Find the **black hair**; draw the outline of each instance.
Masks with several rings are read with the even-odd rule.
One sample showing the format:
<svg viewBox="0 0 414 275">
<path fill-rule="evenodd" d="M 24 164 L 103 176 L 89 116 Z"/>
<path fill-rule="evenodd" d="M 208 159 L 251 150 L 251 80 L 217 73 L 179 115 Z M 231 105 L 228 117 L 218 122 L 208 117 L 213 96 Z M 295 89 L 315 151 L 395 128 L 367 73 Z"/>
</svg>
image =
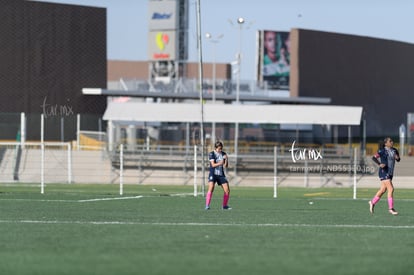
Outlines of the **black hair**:
<svg viewBox="0 0 414 275">
<path fill-rule="evenodd" d="M 384 148 L 385 146 L 386 139 L 382 140 L 379 140 L 378 144 L 378 148 L 379 150 Z"/>
<path fill-rule="evenodd" d="M 392 140 L 391 137 L 385 137 L 384 139 L 379 142 L 379 149 L 381 149 L 385 148 L 385 144 L 386 144 L 388 140 Z"/>
</svg>

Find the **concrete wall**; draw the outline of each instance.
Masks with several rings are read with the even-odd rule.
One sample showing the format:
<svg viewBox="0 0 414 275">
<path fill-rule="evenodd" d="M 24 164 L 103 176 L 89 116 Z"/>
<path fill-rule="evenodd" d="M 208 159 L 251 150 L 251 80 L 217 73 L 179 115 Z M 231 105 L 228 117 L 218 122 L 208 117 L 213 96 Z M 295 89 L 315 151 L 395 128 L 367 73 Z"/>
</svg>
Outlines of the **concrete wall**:
<svg viewBox="0 0 414 275">
<path fill-rule="evenodd" d="M 149 74 L 150 62 L 146 61 L 137 61 L 115 60 L 108 60 L 108 81 L 118 81 L 122 78 L 129 79 L 127 78 L 142 80 L 149 79 Z M 231 64 L 217 63 L 216 66 L 216 79 L 231 79 Z M 198 79 L 198 63 L 194 62 L 190 62 L 186 63 L 187 67 L 185 71 L 186 72 L 184 77 Z M 203 63 L 204 77 L 206 78 L 213 78 L 213 63 Z"/>
<path fill-rule="evenodd" d="M 27 1 L 10 1 L 2 0 L 0 11 L 0 105 L 0 113 L 8 113 L 45 114 L 49 118 L 54 117 L 58 122 L 61 118 L 74 117 L 78 114 L 93 114 L 102 115 L 106 108 L 106 97 L 92 97 L 82 95 L 82 87 L 98 87 L 105 88 L 107 83 L 106 58 L 106 9 L 102 8 Z M 47 122 L 50 140 L 60 140 L 60 124 Z M 76 132 L 65 129 L 65 140 L 76 139 Z M 27 139 L 40 139 L 40 135 L 37 133 Z M 16 136 L 16 132 L 12 132 L 9 136 Z"/>
</svg>

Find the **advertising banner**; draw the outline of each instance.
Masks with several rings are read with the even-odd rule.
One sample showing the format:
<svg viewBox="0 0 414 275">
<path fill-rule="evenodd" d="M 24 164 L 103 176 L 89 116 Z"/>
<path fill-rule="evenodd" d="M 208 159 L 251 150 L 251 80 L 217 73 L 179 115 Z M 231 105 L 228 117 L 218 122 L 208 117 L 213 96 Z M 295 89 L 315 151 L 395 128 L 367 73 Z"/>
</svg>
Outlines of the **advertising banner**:
<svg viewBox="0 0 414 275">
<path fill-rule="evenodd" d="M 258 50 L 259 54 L 258 63 L 258 81 L 265 83 L 267 89 L 289 90 L 290 64 L 290 32 L 282 32 L 270 30 L 260 30 L 258 36 Z"/>
<path fill-rule="evenodd" d="M 178 17 L 176 12 L 177 2 L 170 0 L 165 0 L 163 1 L 149 1 L 148 18 L 148 25 L 150 31 L 155 30 L 173 30 L 177 29 L 177 22 Z"/>
<path fill-rule="evenodd" d="M 176 31 L 150 31 L 148 34 L 148 60 L 156 61 L 161 60 L 175 60 L 176 56 Z"/>
</svg>

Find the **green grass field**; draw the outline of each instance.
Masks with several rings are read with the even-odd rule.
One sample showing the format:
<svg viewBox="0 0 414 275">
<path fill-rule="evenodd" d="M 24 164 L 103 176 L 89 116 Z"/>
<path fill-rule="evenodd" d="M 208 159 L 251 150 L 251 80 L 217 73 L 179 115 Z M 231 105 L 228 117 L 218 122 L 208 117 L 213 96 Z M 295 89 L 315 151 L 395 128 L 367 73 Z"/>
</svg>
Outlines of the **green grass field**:
<svg viewBox="0 0 414 275">
<path fill-rule="evenodd" d="M 375 215 L 369 215 L 367 200 L 373 196 L 376 189 L 358 189 L 358 199 L 353 200 L 351 188 L 325 188 L 321 189 L 279 188 L 277 200 L 273 198 L 272 188 L 251 188 L 233 187 L 230 203 L 234 210 L 226 211 L 220 210 L 222 189 L 216 188 L 210 211 L 204 211 L 204 198 L 192 196 L 193 186 L 149 186 L 125 185 L 123 197 L 119 196 L 119 185 L 46 185 L 45 194 L 40 194 L 40 188 L 31 186 L 0 186 L 0 274 L 101 274 L 227 274 L 388 274 L 411 274 L 414 269 L 414 190 L 397 189 L 395 195 L 395 207 L 400 212 L 400 216 L 391 216 L 387 211 L 386 198 L 377 205 Z"/>
</svg>

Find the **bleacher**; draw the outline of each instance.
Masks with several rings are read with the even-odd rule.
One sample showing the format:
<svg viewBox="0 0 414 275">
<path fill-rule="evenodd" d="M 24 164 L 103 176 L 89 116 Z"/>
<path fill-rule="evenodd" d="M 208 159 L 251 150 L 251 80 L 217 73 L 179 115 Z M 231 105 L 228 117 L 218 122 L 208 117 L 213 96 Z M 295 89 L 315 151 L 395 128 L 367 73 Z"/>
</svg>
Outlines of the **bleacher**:
<svg viewBox="0 0 414 275">
<path fill-rule="evenodd" d="M 237 156 L 228 151 L 230 166 L 240 171 L 254 172 L 273 173 L 277 164 L 277 171 L 292 173 L 302 173 L 306 171 L 308 173 L 350 173 L 354 168 L 354 150 L 341 146 L 334 148 L 316 148 L 308 147 L 301 156 L 297 155 L 294 162 L 289 146 L 278 147 L 276 164 L 275 159 L 274 147 L 253 147 L 251 146 L 238 148 L 240 152 Z M 198 165 L 201 165 L 201 152 L 199 147 L 195 156 L 193 147 L 166 145 L 158 145 L 149 147 L 141 146 L 136 147 L 126 146 L 122 151 L 122 159 L 123 169 L 138 169 L 175 170 L 192 171 L 194 168 L 194 161 L 196 157 Z M 365 159 L 365 157 L 357 156 L 357 173 L 373 173 L 372 164 Z M 113 167 L 117 169 L 120 167 L 121 159 L 119 145 L 116 151 L 112 152 L 110 157 Z M 205 157 L 206 161 L 208 156 L 208 150 L 205 150 Z M 204 166 L 208 167 L 207 160 Z"/>
</svg>

